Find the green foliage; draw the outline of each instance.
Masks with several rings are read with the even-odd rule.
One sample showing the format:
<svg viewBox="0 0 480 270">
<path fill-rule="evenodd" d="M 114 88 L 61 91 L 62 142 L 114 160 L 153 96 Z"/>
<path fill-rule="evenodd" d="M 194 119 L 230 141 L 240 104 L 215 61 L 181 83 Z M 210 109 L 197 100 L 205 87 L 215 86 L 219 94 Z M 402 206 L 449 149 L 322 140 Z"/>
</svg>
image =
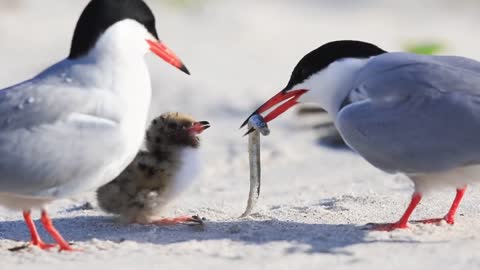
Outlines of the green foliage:
<svg viewBox="0 0 480 270">
<path fill-rule="evenodd" d="M 445 50 L 445 48 L 443 44 L 436 42 L 423 42 L 421 43 L 414 43 L 406 46 L 405 50 L 412 53 L 430 55 L 437 54 Z"/>
<path fill-rule="evenodd" d="M 176 8 L 190 8 L 194 7 L 199 6 L 207 2 L 207 0 L 160 0 L 163 2 L 167 4 Z"/>
</svg>

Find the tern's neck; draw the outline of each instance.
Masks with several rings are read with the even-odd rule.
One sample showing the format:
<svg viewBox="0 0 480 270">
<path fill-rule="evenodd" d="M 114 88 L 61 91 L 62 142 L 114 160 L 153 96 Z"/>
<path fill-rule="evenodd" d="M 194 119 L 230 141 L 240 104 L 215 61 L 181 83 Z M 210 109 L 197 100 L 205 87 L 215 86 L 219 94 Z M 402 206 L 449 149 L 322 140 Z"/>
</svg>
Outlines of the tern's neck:
<svg viewBox="0 0 480 270">
<path fill-rule="evenodd" d="M 107 29 L 96 41 L 94 45 L 83 58 L 78 60 L 94 64 L 102 77 L 100 80 L 104 83 L 103 87 L 117 92 L 123 90 L 134 93 L 139 89 L 150 88 L 150 80 L 144 57 L 149 48 L 146 39 L 146 32 L 145 28 L 136 22 L 131 20 L 125 20 L 115 24 Z"/>
<path fill-rule="evenodd" d="M 81 62 L 85 62 L 89 66 L 94 65 L 93 72 L 89 72 L 91 76 L 96 76 L 91 80 L 97 83 L 96 87 L 107 89 L 116 93 L 126 99 L 139 99 L 143 95 L 149 102 L 151 89 L 149 72 L 145 60 L 145 54 L 148 49 L 146 41 L 140 38 L 134 39 L 142 42 L 127 41 L 125 34 L 126 31 L 118 31 L 126 28 L 112 27 L 97 42 L 84 58 L 77 59 Z"/>
<path fill-rule="evenodd" d="M 93 62 L 102 74 L 104 83 L 110 84 L 105 87 L 116 92 L 120 90 L 124 90 L 134 93 L 145 87 L 150 88 L 150 79 L 148 69 L 143 54 L 136 54 L 133 52 L 119 48 L 110 50 L 101 48 L 96 48 L 87 55 L 88 62 Z"/>
<path fill-rule="evenodd" d="M 311 89 L 299 100 L 302 102 L 306 102 L 315 103 L 319 105 L 329 113 L 334 116 L 337 114 L 341 104 L 353 88 L 353 84 L 358 72 L 369 60 L 369 58 L 363 59 L 347 58 L 334 62 L 323 70 L 313 75 L 297 88 Z"/>
<path fill-rule="evenodd" d="M 89 33 L 89 35 L 85 35 L 82 31 L 75 31 L 75 35 L 73 40 L 69 59 L 74 60 L 82 56 L 94 57 L 98 59 L 120 59 L 120 61 L 131 58 L 134 59 L 143 57 L 149 51 L 149 46 L 146 41 L 146 39 L 152 36 L 146 32 L 145 27 L 133 20 L 127 19 L 116 23 L 109 27 L 106 31 L 99 35 L 94 35 L 94 33 Z M 79 34 L 77 33 L 83 33 L 84 37 Z"/>
</svg>

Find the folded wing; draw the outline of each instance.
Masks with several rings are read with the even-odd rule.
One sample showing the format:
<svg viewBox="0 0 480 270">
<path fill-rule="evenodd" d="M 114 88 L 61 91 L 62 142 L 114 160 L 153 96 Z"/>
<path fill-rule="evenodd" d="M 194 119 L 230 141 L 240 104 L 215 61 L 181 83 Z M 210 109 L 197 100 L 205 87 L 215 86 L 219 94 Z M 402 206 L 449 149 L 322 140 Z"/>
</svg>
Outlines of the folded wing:
<svg viewBox="0 0 480 270">
<path fill-rule="evenodd" d="M 480 63 L 460 57 L 420 56 L 411 54 L 395 53 L 379 57 L 368 64 L 359 75 L 354 91 L 361 93 L 365 98 L 344 107 L 340 112 L 337 119 L 337 125 L 343 137 L 349 145 L 375 166 L 387 171 L 410 173 L 433 172 L 448 170 L 456 167 L 480 163 Z"/>
</svg>

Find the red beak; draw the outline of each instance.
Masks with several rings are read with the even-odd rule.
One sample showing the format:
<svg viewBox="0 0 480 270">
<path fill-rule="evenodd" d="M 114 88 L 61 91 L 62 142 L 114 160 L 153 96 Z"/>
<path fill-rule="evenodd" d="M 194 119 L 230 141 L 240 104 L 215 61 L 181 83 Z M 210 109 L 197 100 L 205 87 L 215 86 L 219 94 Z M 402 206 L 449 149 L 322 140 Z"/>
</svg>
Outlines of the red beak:
<svg viewBox="0 0 480 270">
<path fill-rule="evenodd" d="M 209 122 L 207 121 L 203 121 L 199 122 L 195 122 L 191 128 L 189 129 L 190 131 L 195 133 L 198 134 L 202 133 L 203 131 L 211 127 Z"/>
<path fill-rule="evenodd" d="M 247 119 L 242 125 L 241 128 L 243 128 L 248 122 L 250 118 L 255 114 L 260 114 L 283 102 L 285 102 L 279 106 L 264 117 L 265 122 L 269 122 L 276 118 L 289 109 L 297 104 L 298 104 L 298 99 L 304 94 L 309 91 L 305 89 L 298 89 L 300 90 L 282 91 L 276 95 L 266 102 L 250 115 Z M 251 128 L 245 135 L 251 133 L 255 129 Z"/>
<path fill-rule="evenodd" d="M 150 50 L 155 54 L 164 60 L 168 63 L 179 69 L 185 73 L 189 75 L 190 75 L 190 73 L 186 67 L 180 59 L 165 45 L 161 42 L 160 41 L 147 39 L 146 41 L 150 46 Z"/>
</svg>

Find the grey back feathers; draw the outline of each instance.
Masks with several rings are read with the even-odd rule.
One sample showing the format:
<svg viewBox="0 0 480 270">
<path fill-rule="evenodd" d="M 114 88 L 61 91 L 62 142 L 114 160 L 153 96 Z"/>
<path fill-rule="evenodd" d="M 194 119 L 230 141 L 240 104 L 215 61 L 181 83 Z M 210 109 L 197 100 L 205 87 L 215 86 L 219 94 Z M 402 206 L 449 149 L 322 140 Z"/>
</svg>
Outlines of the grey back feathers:
<svg viewBox="0 0 480 270">
<path fill-rule="evenodd" d="M 389 53 L 375 58 L 366 65 L 358 76 L 355 91 L 361 92 L 365 99 L 345 106 L 338 114 L 337 125 L 343 137 L 349 145 L 375 166 L 386 171 L 410 173 L 420 173 L 446 171 L 458 167 L 480 163 L 480 145 L 477 141 L 480 137 L 480 63 L 460 57 L 424 56 L 402 53 Z"/>
<path fill-rule="evenodd" d="M 100 164 L 107 164 L 122 154 L 124 144 L 119 132 L 117 124 L 121 115 L 120 101 L 116 95 L 101 90 L 81 91 L 77 81 L 73 81 L 67 85 L 62 78 L 54 73 L 44 72 L 31 80 L 0 91 L 0 175 L 0 190 L 24 196 L 55 197 L 65 197 L 71 195 L 75 186 L 85 183 L 87 179 L 96 173 L 102 173 Z M 91 129 L 71 122 L 72 115 L 79 118 L 78 122 L 91 123 Z M 77 68 L 79 72 L 84 72 L 84 68 Z M 98 138 L 110 138 L 105 141 Z M 71 71 L 64 68 L 65 73 Z M 69 131 L 76 136 L 70 136 Z"/>
</svg>

